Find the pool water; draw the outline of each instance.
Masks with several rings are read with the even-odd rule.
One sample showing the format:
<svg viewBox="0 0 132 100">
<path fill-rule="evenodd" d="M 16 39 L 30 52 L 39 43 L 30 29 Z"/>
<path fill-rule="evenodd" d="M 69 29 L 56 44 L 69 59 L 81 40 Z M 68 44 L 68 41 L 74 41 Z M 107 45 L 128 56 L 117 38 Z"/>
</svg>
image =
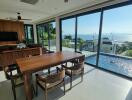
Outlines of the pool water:
<svg viewBox="0 0 132 100">
<path fill-rule="evenodd" d="M 123 57 L 116 56 L 112 56 L 107 54 L 108 55 L 102 54 L 100 54 L 99 57 L 99 65 L 98 63 L 99 67 L 101 67 L 108 70 L 113 71 L 117 73 L 125 75 L 132 78 L 132 59 Z M 96 55 L 91 56 L 87 57 L 86 56 L 85 62 L 95 65 L 96 65 Z"/>
</svg>

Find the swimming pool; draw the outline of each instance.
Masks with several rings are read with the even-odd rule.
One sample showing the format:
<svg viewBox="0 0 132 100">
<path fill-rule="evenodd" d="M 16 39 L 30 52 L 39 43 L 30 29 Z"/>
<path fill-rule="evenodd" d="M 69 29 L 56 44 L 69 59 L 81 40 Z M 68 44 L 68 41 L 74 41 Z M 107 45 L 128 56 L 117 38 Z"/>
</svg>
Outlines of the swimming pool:
<svg viewBox="0 0 132 100">
<path fill-rule="evenodd" d="M 100 54 L 99 57 L 99 62 L 98 66 L 108 70 L 113 71 L 117 73 L 125 75 L 132 78 L 132 59 L 130 58 L 122 57 L 114 55 L 104 54 Z M 93 56 L 86 57 L 85 62 L 88 63 L 95 65 L 96 63 L 96 55 L 91 55 Z"/>
</svg>

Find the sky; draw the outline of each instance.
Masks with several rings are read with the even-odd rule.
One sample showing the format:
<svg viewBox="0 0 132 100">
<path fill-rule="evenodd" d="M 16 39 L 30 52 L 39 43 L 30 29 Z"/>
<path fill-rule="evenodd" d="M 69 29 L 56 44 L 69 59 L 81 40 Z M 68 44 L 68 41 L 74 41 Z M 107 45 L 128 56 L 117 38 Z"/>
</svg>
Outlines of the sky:
<svg viewBox="0 0 132 100">
<path fill-rule="evenodd" d="M 132 5 L 127 5 L 129 6 L 120 7 L 109 10 L 104 11 L 103 25 L 102 32 L 104 34 L 113 34 L 117 33 L 115 34 L 127 35 L 131 36 L 131 40 L 132 38 Z M 96 13 L 82 16 L 78 17 L 78 34 L 84 34 L 82 35 L 91 34 L 98 34 L 99 30 L 100 16 L 100 12 L 98 13 Z M 62 23 L 62 32 L 64 35 L 67 34 L 75 34 L 75 18 L 70 18 L 72 19 L 63 20 Z"/>
</svg>

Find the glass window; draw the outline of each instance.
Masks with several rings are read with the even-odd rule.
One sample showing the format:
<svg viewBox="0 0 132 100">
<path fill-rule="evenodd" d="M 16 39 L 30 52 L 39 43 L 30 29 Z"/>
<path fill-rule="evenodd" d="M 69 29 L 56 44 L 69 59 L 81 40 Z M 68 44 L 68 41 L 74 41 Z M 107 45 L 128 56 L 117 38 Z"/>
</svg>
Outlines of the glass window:
<svg viewBox="0 0 132 100">
<path fill-rule="evenodd" d="M 49 49 L 48 46 L 48 35 L 47 28 L 45 24 L 39 24 L 41 25 L 37 25 L 37 29 L 38 41 L 39 44 L 42 44 L 42 47 L 44 47 L 48 49 Z"/>
<path fill-rule="evenodd" d="M 31 44 L 34 43 L 34 38 L 33 33 L 34 35 L 33 30 L 33 25 L 26 24 L 24 25 L 25 35 L 25 40 L 27 44 Z"/>
<path fill-rule="evenodd" d="M 100 47 L 99 63 L 99 67 L 101 67 L 105 69 L 131 77 L 132 77 L 132 13 L 129 12 L 132 11 L 132 5 L 127 5 L 129 6 L 125 6 L 112 9 L 104 11 L 103 23 L 102 30 L 101 45 L 100 43 L 101 49 Z"/>
<path fill-rule="evenodd" d="M 56 27 L 55 29 L 56 25 L 55 22 L 47 22 L 49 23 L 45 23 L 37 25 L 37 29 L 38 41 L 39 44 L 42 44 L 42 47 L 48 48 L 47 49 L 52 51 L 56 51 Z"/>
<path fill-rule="evenodd" d="M 97 55 L 98 43 L 99 27 L 100 21 L 100 12 L 98 13 L 96 13 L 85 15 L 78 17 L 78 21 L 77 34 L 77 51 L 81 51 L 84 55 L 85 53 L 86 61 L 87 63 L 91 64 L 96 65 L 96 59 Z"/>
<path fill-rule="evenodd" d="M 100 68 L 101 68 L 120 74 L 130 77 L 132 77 L 132 13 L 129 12 L 132 11 L 132 5 L 128 5 L 126 6 L 118 7 L 109 9 L 109 10 L 104 9 L 102 12 L 103 16 L 102 18 L 103 18 L 102 26 L 100 26 L 101 22 L 100 24 L 101 11 L 96 13 L 86 14 L 88 15 L 77 16 L 73 18 L 61 20 L 61 24 L 62 24 L 61 28 L 62 32 L 62 50 L 76 51 L 74 50 L 81 52 L 86 55 L 85 56 L 85 62 L 89 64 L 94 65 Z M 77 24 L 77 37 L 75 37 L 75 30 Z M 102 32 L 100 34 L 102 36 L 99 36 L 99 32 L 99 28 L 102 28 Z M 100 51 L 98 47 L 98 45 L 100 47 Z M 78 21 L 77 22 L 77 23 L 74 22 Z M 101 37 L 100 39 L 98 38 Z"/>
<path fill-rule="evenodd" d="M 71 51 L 75 51 L 74 47 L 75 49 L 75 18 L 71 18 L 71 19 L 62 20 L 62 50 L 64 51 L 68 51 L 66 50 Z"/>
<path fill-rule="evenodd" d="M 55 22 L 51 22 L 50 24 L 49 22 L 49 40 L 50 50 L 52 51 L 56 51 L 56 23 Z"/>
</svg>

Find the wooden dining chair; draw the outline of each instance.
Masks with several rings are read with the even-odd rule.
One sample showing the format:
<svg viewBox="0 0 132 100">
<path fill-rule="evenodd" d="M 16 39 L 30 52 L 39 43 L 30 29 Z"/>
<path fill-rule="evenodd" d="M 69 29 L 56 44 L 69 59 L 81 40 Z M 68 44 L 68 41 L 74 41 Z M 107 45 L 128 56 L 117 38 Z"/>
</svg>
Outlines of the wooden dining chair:
<svg viewBox="0 0 132 100">
<path fill-rule="evenodd" d="M 79 59 L 75 59 L 69 62 L 72 63 L 72 66 L 78 63 L 79 61 Z M 75 52 L 78 53 L 82 54 L 82 52 L 78 51 Z"/>
<path fill-rule="evenodd" d="M 72 61 L 68 62 L 65 63 L 65 67 L 66 66 L 70 63 L 73 67 L 75 63 L 76 65 L 79 61 L 79 59 L 73 59 Z M 78 53 L 82 54 L 82 52 L 78 51 L 75 52 Z"/>
<path fill-rule="evenodd" d="M 43 47 L 42 49 L 42 53 L 45 54 L 54 53 L 54 51 L 46 50 L 48 49 Z M 51 72 L 51 68 L 48 68 L 47 70 L 49 75 Z"/>
<path fill-rule="evenodd" d="M 13 65 L 9 65 L 7 69 L 7 66 L 4 71 L 5 71 L 6 76 L 8 80 L 11 80 L 12 89 L 14 98 L 14 100 L 17 100 L 16 95 L 16 88 L 21 86 L 24 85 L 23 75 L 20 71 L 18 66 L 16 65 L 18 64 L 11 64 Z M 31 87 L 34 94 L 35 94 L 35 90 L 33 84 L 31 84 Z M 13 71 L 17 72 L 15 73 L 15 75 Z"/>
<path fill-rule="evenodd" d="M 25 84 L 24 83 L 23 75 L 20 70 L 18 66 L 16 65 L 18 64 L 13 64 L 9 65 L 5 67 L 4 68 L 5 75 L 7 79 L 11 81 L 12 88 L 14 99 L 15 100 L 16 100 L 16 88 L 21 86 Z M 31 85 L 34 94 L 35 94 L 35 90 L 33 85 L 32 83 L 32 87 Z"/>
<path fill-rule="evenodd" d="M 45 77 L 42 76 L 38 74 L 36 74 L 36 96 L 38 93 L 38 84 L 45 92 L 45 100 L 47 100 L 47 95 L 48 91 L 63 84 L 64 90 L 64 95 L 65 93 L 65 70 L 63 69 L 61 69 L 57 67 L 57 73 L 52 74 L 48 75 Z"/>
<path fill-rule="evenodd" d="M 14 99 L 15 100 L 16 100 L 16 92 L 15 88 L 20 86 L 24 84 L 23 78 L 22 75 L 19 70 L 18 66 L 15 64 L 11 64 L 13 65 L 10 65 L 4 68 L 5 74 L 7 79 L 10 80 L 11 80 L 12 88 Z M 16 70 L 16 74 L 13 73 L 15 72 Z M 13 72 L 13 71 L 14 71 L 14 72 Z"/>
<path fill-rule="evenodd" d="M 77 75 L 81 75 L 81 83 L 83 81 L 84 67 L 84 62 L 85 56 L 82 56 L 82 57 L 76 60 L 77 61 L 79 62 L 74 63 L 72 66 L 68 67 L 68 65 L 63 65 L 61 66 L 66 69 L 65 70 L 66 75 L 70 77 L 70 90 L 72 87 L 73 76 Z"/>
</svg>

